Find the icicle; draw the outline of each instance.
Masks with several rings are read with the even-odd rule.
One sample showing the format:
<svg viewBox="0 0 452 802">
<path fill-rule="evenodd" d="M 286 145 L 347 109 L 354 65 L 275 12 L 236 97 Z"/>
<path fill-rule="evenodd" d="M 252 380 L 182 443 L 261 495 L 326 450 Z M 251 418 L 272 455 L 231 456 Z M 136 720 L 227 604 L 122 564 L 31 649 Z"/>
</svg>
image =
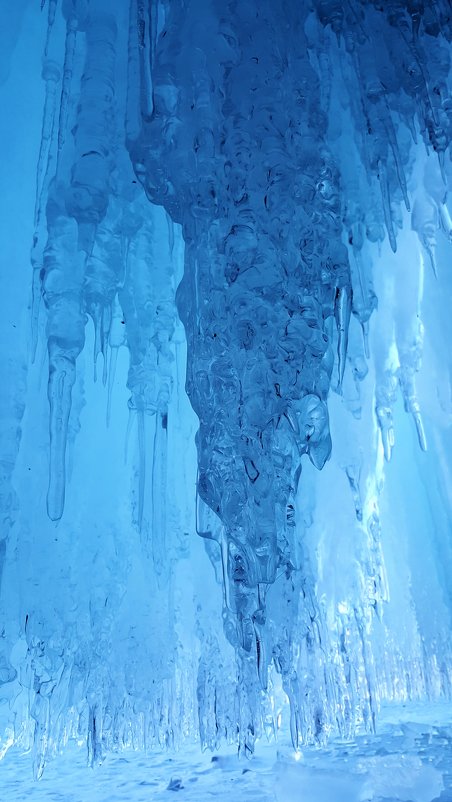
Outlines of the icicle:
<svg viewBox="0 0 452 802">
<path fill-rule="evenodd" d="M 152 68 L 154 61 L 157 43 L 158 31 L 158 22 L 159 4 L 158 0 L 149 0 L 149 12 L 148 10 L 150 29 L 151 64 L 151 68 Z"/>
<path fill-rule="evenodd" d="M 48 744 L 48 739 L 47 735 L 49 727 L 49 701 L 44 694 L 36 693 L 30 713 L 35 723 L 33 739 L 33 776 L 35 781 L 41 779 L 43 774 L 46 763 Z"/>
<path fill-rule="evenodd" d="M 435 278 L 438 279 L 438 272 L 436 260 L 435 250 L 435 246 L 432 242 L 425 241 L 424 246 L 428 254 L 431 267 Z"/>
<path fill-rule="evenodd" d="M 377 300 L 373 290 L 370 277 L 368 274 L 369 270 L 367 262 L 365 267 L 363 261 L 361 250 L 353 246 L 354 259 L 351 260 L 352 276 L 352 312 L 358 320 L 361 328 L 365 356 L 368 361 L 370 359 L 369 342 L 369 320 L 377 305 Z"/>
<path fill-rule="evenodd" d="M 415 423 L 416 429 L 419 445 L 422 451 L 427 452 L 427 441 L 419 405 L 417 403 L 412 405 L 411 412 L 413 419 Z"/>
<path fill-rule="evenodd" d="M 355 507 L 355 514 L 358 521 L 362 521 L 363 515 L 363 507 L 362 503 L 359 483 L 360 481 L 360 470 L 354 465 L 349 465 L 346 469 L 346 473 L 352 493 Z"/>
<path fill-rule="evenodd" d="M 346 363 L 348 339 L 348 334 L 352 305 L 352 301 L 351 290 L 345 286 L 338 288 L 336 293 L 335 312 L 335 316 L 338 334 L 338 389 L 340 393 L 342 385 Z"/>
<path fill-rule="evenodd" d="M 47 57 L 50 40 L 51 35 L 54 24 L 57 6 L 57 0 L 49 0 L 48 15 L 48 24 L 44 56 Z M 43 9 L 43 5 L 41 3 L 41 10 Z"/>
<path fill-rule="evenodd" d="M 361 324 L 362 335 L 363 339 L 364 351 L 366 359 L 370 359 L 369 336 L 369 321 L 362 321 Z"/>
<path fill-rule="evenodd" d="M 254 625 L 256 648 L 256 657 L 258 674 L 261 687 L 263 691 L 266 691 L 268 687 L 268 662 L 267 649 L 265 641 L 265 635 L 261 630 L 255 620 Z"/>
<path fill-rule="evenodd" d="M 32 255 L 33 276 L 32 277 L 32 299 L 30 320 L 31 324 L 31 345 L 30 350 L 31 362 L 34 363 L 36 356 L 39 328 L 39 318 L 41 302 L 41 280 L 42 258 L 36 257 Z M 37 240 L 36 234 L 34 239 Z M 35 247 L 37 246 L 37 241 Z"/>
<path fill-rule="evenodd" d="M 45 60 L 42 71 L 42 77 L 45 82 L 46 87 L 40 148 L 37 165 L 36 184 L 35 215 L 35 227 L 39 226 L 41 216 L 42 198 L 49 181 L 49 165 L 51 145 L 54 127 L 56 107 L 56 89 L 61 77 L 59 66 L 54 62 L 49 60 Z"/>
<path fill-rule="evenodd" d="M 87 737 L 88 765 L 91 769 L 97 764 L 101 764 L 103 760 L 102 745 L 102 712 L 95 703 L 94 705 L 89 705 L 88 733 Z"/>
<path fill-rule="evenodd" d="M 166 217 L 168 229 L 168 243 L 170 258 L 173 259 L 174 241 L 174 224 L 172 219 L 166 211 Z"/>
<path fill-rule="evenodd" d="M 130 0 L 128 42 L 127 96 L 126 105 L 126 134 L 128 142 L 134 142 L 137 138 L 139 134 L 141 125 L 140 116 L 140 67 L 139 44 L 138 17 L 137 0 Z"/>
<path fill-rule="evenodd" d="M 395 441 L 392 411 L 387 407 L 377 406 L 376 410 L 378 422 L 380 427 L 383 448 L 384 456 L 387 462 L 390 462 Z"/>
<path fill-rule="evenodd" d="M 94 326 L 94 335 L 93 358 L 93 379 L 96 384 L 97 381 L 97 362 L 99 354 L 103 351 L 102 322 L 101 310 L 99 304 L 92 304 L 90 311 Z"/>
<path fill-rule="evenodd" d="M 397 250 L 397 245 L 393 225 L 390 202 L 390 195 L 386 167 L 380 159 L 378 163 L 379 177 L 379 181 L 381 190 L 384 214 L 386 228 L 388 235 L 391 248 L 395 254 Z"/>
<path fill-rule="evenodd" d="M 139 457 L 138 480 L 139 485 L 138 496 L 138 529 L 141 531 L 143 523 L 144 499 L 146 480 L 146 431 L 144 410 L 138 408 L 136 411 L 138 427 L 138 449 Z"/>
<path fill-rule="evenodd" d="M 400 360 L 399 379 L 403 395 L 405 408 L 406 412 L 410 413 L 415 423 L 419 445 L 422 451 L 427 451 L 427 442 L 416 390 L 415 375 L 420 370 L 422 355 L 423 333 L 423 325 L 419 321 L 419 334 L 415 341 L 407 348 L 399 348 L 400 356 Z"/>
<path fill-rule="evenodd" d="M 110 424 L 111 414 L 111 410 L 112 392 L 116 373 L 118 353 L 119 348 L 113 347 L 110 350 L 110 359 L 108 371 L 108 386 L 106 420 L 106 424 L 108 428 Z"/>
<path fill-rule="evenodd" d="M 141 101 L 141 114 L 143 121 L 150 120 L 153 112 L 153 92 L 151 72 L 151 45 L 149 25 L 148 2 L 148 0 L 137 0 L 137 19 L 139 51 L 140 73 Z"/>
<path fill-rule="evenodd" d="M 110 362 L 108 374 L 107 409 L 107 427 L 110 422 L 112 394 L 114 384 L 119 347 L 125 345 L 126 339 L 126 328 L 121 307 L 117 296 L 115 296 L 113 308 L 111 324 L 109 334 L 110 358 Z"/>
<path fill-rule="evenodd" d="M 42 210 L 44 198 L 49 186 L 52 154 L 52 141 L 54 136 L 56 109 L 56 90 L 60 77 L 59 67 L 54 61 L 45 60 L 42 71 L 42 77 L 46 84 L 45 97 L 40 148 L 37 165 L 36 180 L 35 212 L 34 219 L 35 228 L 31 258 L 33 270 L 32 287 L 31 332 L 31 361 L 34 362 L 38 339 L 39 318 L 41 299 L 41 273 L 43 265 L 43 248 L 41 242 L 45 236 L 42 230 Z"/>
<path fill-rule="evenodd" d="M 71 405 L 71 393 L 75 378 L 75 362 L 84 344 L 84 332 L 85 318 L 81 306 L 81 291 L 83 278 L 84 260 L 76 248 L 76 225 L 74 220 L 66 216 L 61 186 L 54 186 L 47 205 L 47 213 L 49 236 L 44 255 L 43 282 L 43 294 L 48 312 L 47 333 L 49 360 L 49 373 L 48 394 L 50 406 L 50 475 L 47 505 L 49 516 L 53 520 L 59 519 L 63 511 L 65 488 L 65 466 L 67 431 Z"/>
<path fill-rule="evenodd" d="M 437 149 L 438 161 L 442 178 L 445 185 L 447 182 L 447 178 L 445 160 L 445 154 L 444 150 L 440 150 L 439 148 Z"/>
<path fill-rule="evenodd" d="M 429 259 L 435 278 L 437 278 L 437 269 L 435 252 L 436 248 L 436 235 L 439 225 L 439 214 L 441 214 L 441 208 L 438 215 L 438 208 L 433 199 L 422 193 L 415 201 L 411 218 L 411 227 L 417 233 L 420 240 L 428 255 Z"/>
<path fill-rule="evenodd" d="M 298 701 L 299 694 L 298 696 L 297 679 L 295 674 L 294 676 L 285 678 L 284 687 L 290 702 L 290 732 L 292 745 L 295 751 L 298 751 L 302 742 L 302 728 L 301 719 Z"/>
<path fill-rule="evenodd" d="M 390 462 L 395 441 L 393 418 L 393 406 L 396 400 L 397 380 L 396 376 L 393 370 L 389 368 L 384 371 L 383 377 L 379 380 L 377 379 L 375 412 L 380 429 L 384 455 L 385 459 Z"/>
<path fill-rule="evenodd" d="M 152 480 L 152 552 L 155 569 L 158 574 L 162 573 L 164 566 L 167 552 L 166 537 L 166 509 L 167 487 L 167 470 L 168 428 L 167 414 L 156 413 L 153 417 L 155 424 L 153 451 Z"/>
<path fill-rule="evenodd" d="M 76 378 L 72 392 L 71 405 L 71 412 L 69 417 L 69 421 L 67 437 L 66 456 L 66 484 L 70 483 L 72 478 L 74 465 L 74 445 L 81 428 L 81 414 L 86 403 L 84 391 L 84 379 L 83 374 L 77 373 Z"/>
<path fill-rule="evenodd" d="M 399 183 L 402 193 L 405 205 L 407 211 L 410 212 L 410 205 L 407 190 L 406 178 L 401 160 L 395 131 L 389 108 L 387 108 L 388 115 L 387 113 L 386 127 L 388 138 L 395 162 L 397 175 Z"/>
<path fill-rule="evenodd" d="M 108 378 L 108 341 L 112 318 L 112 310 L 110 305 L 103 307 L 102 313 L 101 330 L 101 335 L 102 347 L 101 347 L 103 367 L 102 372 L 102 383 L 105 388 Z"/>
<path fill-rule="evenodd" d="M 125 434 L 124 451 L 124 463 L 127 464 L 128 460 L 128 452 L 130 440 L 130 437 L 134 421 L 137 414 L 137 411 L 131 407 L 129 402 L 128 421 Z"/>
<path fill-rule="evenodd" d="M 66 30 L 65 53 L 63 69 L 63 77 L 59 112 L 58 135 L 57 168 L 57 174 L 59 173 L 64 144 L 65 144 L 68 119 L 69 99 L 71 91 L 78 23 L 76 15 L 71 15 L 67 21 Z"/>
<path fill-rule="evenodd" d="M 115 196 L 111 197 L 108 210 L 104 220 L 98 225 L 96 238 L 91 256 L 87 259 L 83 292 L 86 308 L 93 321 L 95 333 L 94 352 L 94 369 L 95 375 L 99 353 L 103 355 L 103 370 L 104 384 L 106 379 L 106 345 L 112 318 L 111 309 L 121 277 L 123 266 L 123 251 L 121 238 L 124 233 L 124 218 L 121 207 L 127 203 L 128 197 L 123 198 L 118 190 L 119 197 Z M 116 313 L 122 315 L 120 308 Z M 119 325 L 115 320 L 115 326 Z"/>
<path fill-rule="evenodd" d="M 442 228 L 447 238 L 452 242 L 452 220 L 446 203 L 440 203 L 439 206 L 439 211 L 441 223 Z"/>
<path fill-rule="evenodd" d="M 64 355 L 56 344 L 51 342 L 49 346 L 49 356 L 50 370 L 48 390 L 48 395 L 50 406 L 50 472 L 49 487 L 47 497 L 47 510 L 49 518 L 53 521 L 59 520 L 63 513 L 65 496 L 66 454 L 66 448 L 68 425 L 71 406 L 72 389 L 75 379 L 75 365 L 72 360 Z"/>
</svg>

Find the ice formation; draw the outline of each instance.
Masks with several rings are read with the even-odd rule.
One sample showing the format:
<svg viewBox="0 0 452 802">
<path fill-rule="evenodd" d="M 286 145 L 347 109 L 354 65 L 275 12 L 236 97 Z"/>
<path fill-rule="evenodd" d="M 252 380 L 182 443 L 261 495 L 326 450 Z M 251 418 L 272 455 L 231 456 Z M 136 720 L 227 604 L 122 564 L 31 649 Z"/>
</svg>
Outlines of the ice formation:
<svg viewBox="0 0 452 802">
<path fill-rule="evenodd" d="M 31 251 L 31 285 L 31 304 L 12 274 L 7 299 L 24 332 L 13 353 L 10 329 L 3 340 L 2 469 L 0 716 L 3 754 L 12 743 L 32 744 L 37 777 L 47 758 L 73 737 L 86 741 L 91 764 L 108 749 L 176 744 L 186 736 L 214 749 L 224 737 L 249 754 L 262 734 L 271 737 L 287 723 L 294 746 L 374 727 L 381 700 L 434 699 L 451 693 L 450 470 L 451 423 L 449 269 L 452 104 L 450 67 L 452 28 L 451 2 L 292 0 L 46 0 L 22 1 L 5 24 L 17 49 L 4 52 L 0 75 L 6 102 L 15 88 L 41 93 L 22 145 L 36 159 L 36 179 L 13 191 L 21 201 L 21 223 L 31 240 L 8 255 L 14 265 Z"/>
</svg>

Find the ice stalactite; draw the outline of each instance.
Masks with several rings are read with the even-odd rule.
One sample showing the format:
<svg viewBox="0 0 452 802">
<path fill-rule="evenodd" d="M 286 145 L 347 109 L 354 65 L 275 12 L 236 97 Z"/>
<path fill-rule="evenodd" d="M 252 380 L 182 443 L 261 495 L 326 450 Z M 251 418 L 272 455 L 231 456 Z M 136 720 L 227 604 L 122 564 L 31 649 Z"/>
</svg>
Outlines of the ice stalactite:
<svg viewBox="0 0 452 802">
<path fill-rule="evenodd" d="M 168 238 L 158 223 L 162 215 L 159 210 L 149 213 L 147 201 L 136 190 L 134 199 L 127 212 L 127 222 L 134 231 L 127 248 L 125 275 L 119 295 L 127 336 L 127 343 L 130 354 L 130 365 L 127 385 L 130 391 L 129 410 L 137 422 L 139 457 L 139 481 L 137 521 L 141 530 L 145 514 L 145 495 L 149 495 L 146 516 L 152 520 L 146 522 L 146 528 L 152 533 L 154 559 L 161 571 L 165 552 L 166 456 L 167 448 L 168 406 L 172 394 L 174 353 L 171 341 L 175 324 L 174 289 L 174 271 Z M 148 454 L 152 454 L 152 466 L 147 464 Z"/>
<path fill-rule="evenodd" d="M 43 252 L 46 233 L 43 205 L 46 198 L 51 178 L 52 144 L 55 133 L 55 125 L 57 90 L 60 78 L 60 71 L 58 65 L 53 61 L 46 59 L 43 66 L 42 77 L 46 85 L 46 93 L 41 136 L 41 142 L 37 166 L 35 212 L 33 245 L 31 255 L 33 270 L 31 324 L 31 355 L 34 360 L 37 346 L 39 327 L 39 314 L 41 298 L 41 274 L 43 266 Z"/>
<path fill-rule="evenodd" d="M 44 269 L 43 292 L 47 310 L 47 324 L 46 329 L 49 358 L 49 374 L 48 395 L 50 407 L 50 475 L 47 505 L 49 517 L 53 520 L 59 519 L 63 513 L 65 491 L 66 457 L 66 444 L 72 392 L 75 380 L 76 360 L 84 345 L 85 316 L 82 304 L 82 293 L 85 262 L 85 254 L 78 249 L 78 231 L 76 221 L 68 215 L 61 201 L 62 188 L 58 186 L 56 197 L 49 197 L 47 211 L 49 238 L 44 254 Z"/>
<path fill-rule="evenodd" d="M 59 116 L 56 109 L 56 85 L 61 74 L 57 68 L 47 70 L 47 92 L 39 166 L 39 199 L 48 194 L 47 209 L 48 239 L 42 271 L 37 257 L 34 273 L 33 341 L 37 338 L 38 308 L 41 283 L 48 310 L 48 328 L 51 382 L 49 392 L 51 408 L 51 474 L 48 509 L 52 519 L 61 518 L 64 501 L 66 443 L 71 391 L 75 377 L 76 361 L 84 346 L 85 319 L 88 314 L 94 325 L 94 373 L 96 377 L 99 354 L 103 358 L 102 380 L 108 385 L 107 418 L 110 414 L 112 388 L 118 351 L 121 344 L 127 344 L 131 355 L 129 386 L 132 393 L 130 408 L 137 416 L 140 455 L 138 521 L 142 523 L 146 477 L 146 447 L 151 440 L 145 433 L 144 414 L 157 414 L 159 419 L 155 437 L 160 444 L 160 428 L 166 432 L 167 405 L 171 392 L 173 356 L 170 343 L 173 326 L 174 291 L 170 255 L 157 248 L 152 259 L 150 253 L 155 239 L 145 219 L 150 207 L 142 199 L 129 165 L 124 161 L 125 151 L 121 141 L 123 123 L 115 100 L 117 25 L 114 12 L 101 0 L 88 4 L 72 3 L 65 6 L 66 36 Z M 161 486 L 165 472 L 165 446 L 161 443 L 153 490 L 155 498 L 164 497 Z M 62 250 L 59 267 L 52 264 L 53 252 L 59 250 L 58 237 L 68 238 L 71 227 L 71 244 L 66 243 L 73 260 L 64 262 Z M 65 214 L 67 233 L 57 230 Z M 80 91 L 76 110 L 72 98 L 76 88 Z M 81 76 L 76 62 L 82 57 L 84 61 Z M 50 165 L 48 153 L 51 148 L 56 164 Z M 58 306 L 59 323 L 51 326 Z M 55 176 L 50 186 L 50 166 L 54 167 Z M 46 159 L 49 166 L 45 172 L 42 164 Z M 59 203 L 58 213 L 51 204 Z M 53 285 L 58 274 L 58 287 Z"/>
<path fill-rule="evenodd" d="M 70 9 L 68 15 L 68 31 L 59 122 L 58 155 L 64 146 L 68 98 L 74 48 L 75 18 L 79 29 L 85 30 L 86 52 L 73 134 L 60 158 L 66 161 L 50 186 L 47 207 L 48 241 L 44 252 L 43 291 L 48 311 L 47 332 L 49 357 L 50 449 L 50 474 L 47 510 L 52 520 L 61 518 L 64 506 L 66 446 L 72 389 L 75 379 L 76 361 L 84 345 L 85 309 L 93 316 L 96 333 L 96 349 L 102 350 L 105 339 L 105 318 L 109 311 L 108 291 L 113 301 L 114 291 L 105 286 L 114 265 L 103 268 L 104 262 L 93 250 L 99 225 L 104 219 L 108 206 L 111 163 L 115 61 L 116 24 L 114 16 L 102 0 L 95 0 L 88 9 L 79 7 Z M 102 249 L 102 232 L 100 232 L 98 248 Z M 45 109 L 44 126 L 50 113 Z M 116 240 L 111 237 L 113 250 Z"/>
<path fill-rule="evenodd" d="M 91 252 L 86 261 L 83 292 L 84 306 L 92 320 L 94 329 L 94 375 L 96 380 L 98 358 L 101 353 L 103 361 L 102 378 L 105 385 L 107 381 L 107 354 L 108 338 L 112 326 L 113 314 L 112 310 L 117 291 L 124 277 L 124 266 L 126 258 L 122 244 L 123 231 L 122 227 L 123 217 L 122 200 L 121 196 L 113 195 L 110 200 L 107 212 L 104 218 L 97 228 L 95 241 Z"/>
<path fill-rule="evenodd" d="M 59 113 L 58 128 L 57 151 L 57 172 L 59 167 L 67 134 L 67 130 L 69 110 L 69 103 L 71 96 L 71 91 L 74 67 L 74 62 L 76 47 L 76 43 L 78 24 L 78 17 L 76 11 L 76 6 L 74 4 L 67 15 L 65 47 L 62 84 Z"/>
<path fill-rule="evenodd" d="M 198 493 L 219 517 L 224 528 L 221 536 L 226 582 L 225 630 L 240 655 L 239 713 L 244 750 L 251 749 L 258 726 L 250 676 L 256 670 L 264 688 L 273 648 L 265 611 L 266 588 L 291 567 L 291 519 L 302 454 L 307 453 L 316 468 L 322 468 L 331 450 L 326 401 L 333 364 L 331 321 L 337 320 L 340 381 L 344 370 L 351 295 L 347 250 L 342 246 L 338 177 L 324 141 L 318 149 L 326 124 L 318 105 L 318 80 L 300 46 L 289 56 L 291 42 L 303 40 L 302 20 L 294 13 L 292 40 L 278 25 L 269 6 L 256 18 L 246 6 L 227 25 L 217 19 L 217 6 L 212 4 L 203 29 L 194 29 L 192 18 L 175 5 L 166 23 L 173 36 L 159 39 L 154 70 L 154 115 L 132 157 L 147 194 L 183 224 L 186 247 L 186 269 L 177 300 L 188 338 L 187 391 L 201 423 L 197 438 L 199 464 Z M 185 64 L 175 56 L 184 53 L 184 35 L 192 44 L 186 56 L 193 60 L 194 85 L 186 85 Z M 270 100 L 275 74 L 281 76 L 281 90 Z M 288 96 L 300 96 L 294 115 Z M 286 680 L 294 672 L 289 660 L 283 673 Z M 176 81 L 169 73 L 170 57 L 177 72 Z"/>
</svg>

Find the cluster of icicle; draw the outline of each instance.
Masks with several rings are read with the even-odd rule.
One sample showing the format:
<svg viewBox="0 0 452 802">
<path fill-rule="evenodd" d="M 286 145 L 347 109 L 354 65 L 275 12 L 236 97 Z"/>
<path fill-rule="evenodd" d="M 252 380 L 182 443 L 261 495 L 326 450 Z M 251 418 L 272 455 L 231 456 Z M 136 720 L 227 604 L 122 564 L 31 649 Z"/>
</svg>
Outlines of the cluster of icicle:
<svg viewBox="0 0 452 802">
<path fill-rule="evenodd" d="M 200 421 L 198 436 L 198 495 L 221 522 L 199 533 L 219 542 L 224 575 L 224 621 L 226 634 L 238 651 L 245 698 L 240 743 L 251 749 L 258 717 L 256 697 L 250 698 L 251 677 L 257 673 L 265 690 L 270 662 L 279 670 L 292 707 L 292 734 L 295 745 L 338 725 L 344 731 L 363 718 L 372 726 L 376 703 L 366 617 L 357 613 L 355 647 L 343 645 L 333 668 L 317 657 L 327 639 L 306 566 L 301 565 L 294 539 L 294 501 L 304 453 L 321 470 L 331 451 L 326 400 L 331 386 L 340 392 L 346 362 L 349 319 L 352 312 L 362 326 L 364 361 L 368 356 L 367 329 L 376 302 L 370 270 L 362 255 L 365 240 L 381 244 L 386 237 L 395 253 L 400 205 L 411 211 L 406 179 L 412 168 L 411 144 L 421 135 L 427 148 L 437 152 L 442 176 L 415 199 L 411 220 L 434 267 L 434 239 L 440 221 L 449 225 L 445 202 L 452 107 L 448 88 L 450 24 L 446 8 L 433 11 L 420 3 L 344 3 L 317 0 L 313 14 L 309 4 L 237 3 L 193 1 L 169 3 L 161 36 L 147 47 L 151 55 L 152 113 L 142 113 L 142 132 L 130 149 L 135 170 L 152 202 L 164 205 L 173 220 L 182 224 L 186 249 L 184 277 L 176 299 L 188 341 L 187 392 Z M 415 420 L 422 449 L 427 446 L 414 384 L 422 350 L 422 327 L 399 338 L 399 368 L 390 371 L 385 363 L 377 378 L 376 411 L 386 458 L 390 459 L 394 438 L 392 411 L 399 383 L 407 406 Z M 351 137 L 333 117 L 333 75 L 339 72 L 340 103 L 347 104 Z M 348 672 L 351 647 L 366 679 L 363 685 Z M 312 609 L 306 629 L 300 623 L 311 603 Z M 368 538 L 379 540 L 377 519 Z M 345 137 L 349 151 L 337 157 Z M 142 69 L 141 93 L 148 97 Z M 341 688 L 340 701 L 332 688 Z"/>
<path fill-rule="evenodd" d="M 49 1 L 49 34 L 43 66 L 46 95 L 38 175 L 34 269 L 33 338 L 37 338 L 40 297 L 45 301 L 49 360 L 50 442 L 49 516 L 55 520 L 62 516 L 65 488 L 65 450 L 77 358 L 84 347 L 86 318 L 91 316 L 96 334 L 95 357 L 104 356 L 104 380 L 111 390 L 117 348 L 126 343 L 130 352 L 130 409 L 137 413 L 143 468 L 145 415 L 155 415 L 157 436 L 163 438 L 172 379 L 172 337 L 175 315 L 171 253 L 164 255 L 140 181 L 150 202 L 163 206 L 173 222 L 181 224 L 185 243 L 185 273 L 176 299 L 188 342 L 187 393 L 200 422 L 197 440 L 199 505 L 211 511 L 198 523 L 201 536 L 216 541 L 224 578 L 224 628 L 237 653 L 239 679 L 235 703 L 240 747 L 250 752 L 262 726 L 261 691 L 267 689 L 270 664 L 277 669 L 290 702 L 293 743 L 324 738 L 333 727 L 349 735 L 359 723 L 372 724 L 378 699 L 369 644 L 367 612 L 356 607 L 336 644 L 329 644 L 327 627 L 295 528 L 295 498 L 304 454 L 320 470 L 331 453 L 327 403 L 330 388 L 340 391 L 347 360 L 348 327 L 352 313 L 362 326 L 364 362 L 368 356 L 367 329 L 376 302 L 370 267 L 364 257 L 366 242 L 381 244 L 387 237 L 394 252 L 403 204 L 435 271 L 435 234 L 441 225 L 449 235 L 451 227 L 446 207 L 452 108 L 448 83 L 451 28 L 446 3 L 348 3 L 319 0 L 312 4 L 249 0 L 226 3 L 222 0 L 130 0 L 125 127 L 118 123 L 117 94 L 126 70 L 124 32 L 117 27 L 114 5 L 106 0 L 70 0 L 62 5 L 68 31 L 62 70 L 49 55 L 55 3 Z M 422 448 L 427 447 L 414 384 L 422 349 L 422 327 L 402 341 L 397 371 L 382 365 L 376 391 L 376 413 L 387 459 L 394 441 L 392 414 L 398 383 L 417 427 Z M 416 138 L 438 154 L 440 169 L 413 202 L 408 189 Z M 213 746 L 221 733 L 216 704 L 200 724 L 202 742 Z M 351 130 L 343 132 L 333 114 L 337 75 Z M 198 693 L 206 698 L 213 668 L 201 665 Z M 372 552 L 378 553 L 378 520 L 371 527 Z M 142 474 L 138 518 L 143 516 L 145 482 Z M 354 153 L 340 154 L 343 140 Z M 135 170 L 125 160 L 125 141 Z M 350 474 L 359 510 L 359 493 Z"/>
<path fill-rule="evenodd" d="M 90 0 L 89 4 L 74 0 L 63 5 L 67 29 L 63 69 L 50 56 L 56 3 L 49 3 L 49 32 L 45 49 L 42 75 L 46 88 L 41 146 L 38 160 L 35 229 L 32 257 L 34 271 L 32 322 L 33 353 L 37 343 L 41 296 L 45 303 L 49 366 L 50 440 L 50 474 L 47 507 L 50 519 L 59 520 L 64 509 L 66 453 L 72 390 L 75 383 L 77 358 L 83 349 L 88 316 L 95 330 L 94 375 L 101 354 L 103 361 L 102 380 L 108 386 L 107 421 L 109 416 L 118 349 L 126 344 L 130 354 L 129 387 L 131 394 L 128 408 L 137 416 L 141 463 L 138 520 L 141 525 L 144 504 L 145 414 L 158 417 L 157 430 L 164 429 L 173 378 L 171 339 L 174 331 L 175 315 L 171 238 L 156 235 L 153 215 L 133 172 L 125 150 L 125 122 L 119 107 L 123 98 L 116 97 L 121 74 L 124 42 L 118 29 L 114 6 L 104 0 Z"/>
<path fill-rule="evenodd" d="M 319 81 L 309 62 L 302 17 L 296 12 L 281 25 L 271 3 L 242 4 L 224 21 L 220 3 L 193 3 L 188 9 L 177 3 L 171 5 L 164 35 L 159 40 L 152 72 L 154 112 L 132 153 L 135 169 L 152 201 L 162 204 L 183 229 L 186 249 L 184 278 L 178 290 L 178 306 L 188 341 L 187 392 L 200 422 L 198 437 L 198 496 L 221 520 L 222 527 L 200 533 L 220 542 L 225 578 L 224 621 L 227 635 L 240 657 L 243 701 L 239 727 L 244 747 L 251 750 L 258 719 L 255 673 L 266 690 L 269 664 L 274 658 L 296 711 L 299 695 L 294 689 L 290 628 L 268 626 L 266 595 L 279 573 L 287 576 L 281 593 L 294 594 L 294 615 L 299 587 L 291 575 L 295 567 L 294 509 L 301 455 L 306 453 L 320 470 L 329 456 L 331 447 L 326 401 L 334 362 L 331 323 L 335 316 L 339 333 L 339 374 L 343 373 L 351 295 L 347 250 L 342 243 L 338 176 L 325 142 L 326 120 L 319 106 Z"/>
</svg>

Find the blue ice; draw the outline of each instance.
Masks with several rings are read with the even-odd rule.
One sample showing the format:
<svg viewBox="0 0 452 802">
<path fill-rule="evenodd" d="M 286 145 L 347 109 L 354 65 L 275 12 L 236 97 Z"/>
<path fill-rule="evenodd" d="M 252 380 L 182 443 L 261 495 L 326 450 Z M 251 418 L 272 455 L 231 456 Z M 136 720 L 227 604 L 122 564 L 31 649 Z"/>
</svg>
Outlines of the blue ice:
<svg viewBox="0 0 452 802">
<path fill-rule="evenodd" d="M 35 778 L 45 778 L 51 757 L 76 770 L 75 744 L 86 748 L 89 766 L 110 765 L 121 775 L 120 749 L 144 753 L 153 772 L 160 753 L 185 755 L 184 772 L 209 755 L 205 769 L 215 788 L 211 751 L 223 761 L 228 749 L 255 759 L 247 792 L 290 801 L 302 786 L 305 799 L 327 799 L 445 801 L 452 785 L 439 745 L 451 741 L 446 705 L 452 688 L 451 391 L 451 248 L 452 18 L 449 0 L 371 2 L 235 0 L 19 0 L 0 9 L 2 315 L 1 319 L 0 750 L 8 782 L 20 772 L 20 752 L 30 753 Z M 158 788 L 191 796 L 168 767 Z M 342 776 L 345 743 L 359 761 Z M 372 763 L 370 749 L 397 757 Z M 431 756 L 422 761 L 423 738 L 430 738 Z M 398 780 L 393 773 L 402 754 L 405 768 Z M 399 725 L 403 748 L 394 746 Z"/>
</svg>

